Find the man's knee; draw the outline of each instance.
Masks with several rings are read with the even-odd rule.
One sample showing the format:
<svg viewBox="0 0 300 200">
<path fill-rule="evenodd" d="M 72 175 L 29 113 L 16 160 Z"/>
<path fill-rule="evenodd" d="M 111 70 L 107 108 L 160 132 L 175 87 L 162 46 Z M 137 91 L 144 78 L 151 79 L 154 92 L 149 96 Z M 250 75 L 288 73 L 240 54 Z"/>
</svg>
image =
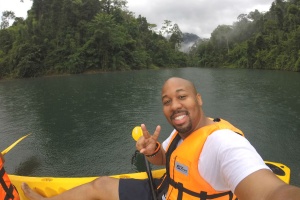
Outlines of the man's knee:
<svg viewBox="0 0 300 200">
<path fill-rule="evenodd" d="M 98 191 L 108 191 L 108 190 L 110 191 L 115 190 L 115 193 L 117 189 L 118 190 L 119 183 L 118 185 L 119 180 L 117 179 L 106 176 L 105 176 L 97 178 L 93 181 L 93 185 L 94 189 L 96 189 Z"/>
<path fill-rule="evenodd" d="M 110 179 L 109 177 L 105 176 L 101 177 L 100 177 L 94 180 L 93 183 L 93 187 L 97 188 L 97 190 L 103 189 L 105 187 L 106 183 L 108 183 Z"/>
</svg>

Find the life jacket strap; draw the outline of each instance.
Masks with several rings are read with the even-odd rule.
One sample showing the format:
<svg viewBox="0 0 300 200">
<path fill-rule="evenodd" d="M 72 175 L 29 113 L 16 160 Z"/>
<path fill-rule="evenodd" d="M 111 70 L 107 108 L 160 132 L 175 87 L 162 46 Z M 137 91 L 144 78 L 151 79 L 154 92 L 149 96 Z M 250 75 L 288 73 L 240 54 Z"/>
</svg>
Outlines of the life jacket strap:
<svg viewBox="0 0 300 200">
<path fill-rule="evenodd" d="M 157 199 L 162 199 L 163 196 L 165 196 L 168 190 L 169 183 L 168 180 L 168 175 L 167 177 L 166 172 L 157 182 L 158 184 L 156 185 L 158 185 L 156 189 L 157 193 Z"/>
<path fill-rule="evenodd" d="M 182 200 L 183 192 L 195 197 L 197 197 L 201 200 L 213 199 L 228 195 L 229 196 L 229 200 L 233 200 L 233 193 L 230 191 L 225 192 L 221 193 L 213 194 L 208 195 L 207 192 L 201 191 L 200 193 L 196 192 L 195 192 L 184 187 L 182 183 L 176 182 L 172 179 L 170 179 L 170 185 L 171 185 L 178 190 L 178 195 L 177 200 Z"/>
<path fill-rule="evenodd" d="M 4 200 L 9 200 L 14 199 L 13 191 L 14 189 L 13 185 L 11 183 L 9 187 L 6 185 L 4 178 L 5 173 L 6 173 L 4 169 L 4 168 L 3 166 L 0 170 L 0 183 L 2 187 L 6 194 L 6 197 L 5 195 Z"/>
</svg>

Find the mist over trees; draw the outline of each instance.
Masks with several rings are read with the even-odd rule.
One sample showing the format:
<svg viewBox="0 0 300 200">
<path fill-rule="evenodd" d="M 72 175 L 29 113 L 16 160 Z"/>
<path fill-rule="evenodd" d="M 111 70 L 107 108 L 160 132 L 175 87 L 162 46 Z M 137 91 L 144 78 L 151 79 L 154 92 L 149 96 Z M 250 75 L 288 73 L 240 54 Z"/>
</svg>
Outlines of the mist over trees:
<svg viewBox="0 0 300 200">
<path fill-rule="evenodd" d="M 272 3 L 268 12 L 253 11 L 248 14 L 240 14 L 232 25 L 219 25 L 211 34 L 209 39 L 200 38 L 189 51 L 182 52 L 182 42 L 188 34 L 181 32 L 180 27 L 166 19 L 160 31 L 154 31 L 157 25 L 149 23 L 145 17 L 141 16 L 136 17 L 126 8 L 127 0 L 33 0 L 32 8 L 28 12 L 28 17 L 24 19 L 16 16 L 12 11 L 6 11 L 2 13 L 0 28 L 0 78 L 15 78 L 32 77 L 55 74 L 72 73 L 80 73 L 88 71 L 112 71 L 149 69 L 179 67 L 228 67 L 258 69 L 268 69 L 300 71 L 300 0 L 277 0 Z"/>
<path fill-rule="evenodd" d="M 241 68 L 260 69 L 272 69 L 281 70 L 300 71 L 300 0 L 277 0 L 272 3 L 268 12 L 260 12 L 257 10 L 253 11 L 248 14 L 240 14 L 235 22 L 231 25 L 220 25 L 212 32 L 209 40 L 203 41 L 198 45 L 194 46 L 190 52 L 190 64 L 194 66 L 203 67 L 221 67 L 223 66 Z"/>
</svg>

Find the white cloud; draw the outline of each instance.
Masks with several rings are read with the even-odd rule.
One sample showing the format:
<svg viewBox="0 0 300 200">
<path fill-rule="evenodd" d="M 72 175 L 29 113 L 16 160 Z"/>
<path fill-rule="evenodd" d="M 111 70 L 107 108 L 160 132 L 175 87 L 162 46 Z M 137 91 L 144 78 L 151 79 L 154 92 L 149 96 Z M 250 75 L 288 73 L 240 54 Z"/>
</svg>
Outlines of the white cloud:
<svg viewBox="0 0 300 200">
<path fill-rule="evenodd" d="M 226 24 L 231 25 L 235 21 L 237 21 L 238 14 L 246 14 L 257 9 L 260 11 L 268 11 L 273 1 L 274 0 L 250 0 L 246 1 L 234 0 L 222 0 L 224 1 L 216 0 L 186 0 L 182 1 L 168 0 L 128 0 L 128 9 L 138 15 L 140 14 L 148 19 L 148 23 L 154 23 L 160 26 L 166 19 L 178 24 L 182 32 L 187 32 L 194 33 L 201 37 L 210 37 L 210 33 L 220 24 Z"/>
<path fill-rule="evenodd" d="M 2 11 L 14 11 L 16 17 L 21 17 L 26 18 L 27 16 L 27 11 L 31 8 L 32 2 L 33 1 L 28 0 L 24 0 L 24 3 L 23 3 L 19 0 L 0 0 L 0 13 L 2 17 Z"/>
<path fill-rule="evenodd" d="M 225 24 L 231 25 L 235 21 L 237 21 L 238 14 L 246 14 L 257 9 L 260 11 L 268 11 L 273 1 L 274 0 L 250 0 L 246 1 L 236 0 L 222 0 L 224 1 L 216 0 L 128 0 L 128 10 L 134 12 L 138 16 L 139 14 L 147 18 L 148 23 L 157 24 L 159 28 L 166 19 L 178 24 L 182 32 L 194 33 L 201 37 L 210 37 L 210 34 L 218 25 Z M 11 10 L 15 12 L 16 16 L 25 18 L 27 15 L 27 10 L 29 10 L 33 2 L 29 0 L 24 0 L 24 4 L 19 1 L 21 0 L 0 0 L 0 10 L 1 14 L 5 10 Z"/>
</svg>

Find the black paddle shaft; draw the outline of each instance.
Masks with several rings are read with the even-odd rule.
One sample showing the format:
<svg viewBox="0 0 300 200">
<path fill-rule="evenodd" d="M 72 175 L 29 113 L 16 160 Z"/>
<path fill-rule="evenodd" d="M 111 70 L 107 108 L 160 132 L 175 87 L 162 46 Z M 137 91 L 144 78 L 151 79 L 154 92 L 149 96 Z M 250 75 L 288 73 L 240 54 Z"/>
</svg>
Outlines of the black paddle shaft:
<svg viewBox="0 0 300 200">
<path fill-rule="evenodd" d="M 148 179 L 151 191 L 152 197 L 153 200 L 157 200 L 157 196 L 156 191 L 154 187 L 154 183 L 151 170 L 150 167 L 150 165 L 146 157 L 147 156 L 144 156 L 145 160 L 146 169 L 148 177 Z"/>
</svg>

